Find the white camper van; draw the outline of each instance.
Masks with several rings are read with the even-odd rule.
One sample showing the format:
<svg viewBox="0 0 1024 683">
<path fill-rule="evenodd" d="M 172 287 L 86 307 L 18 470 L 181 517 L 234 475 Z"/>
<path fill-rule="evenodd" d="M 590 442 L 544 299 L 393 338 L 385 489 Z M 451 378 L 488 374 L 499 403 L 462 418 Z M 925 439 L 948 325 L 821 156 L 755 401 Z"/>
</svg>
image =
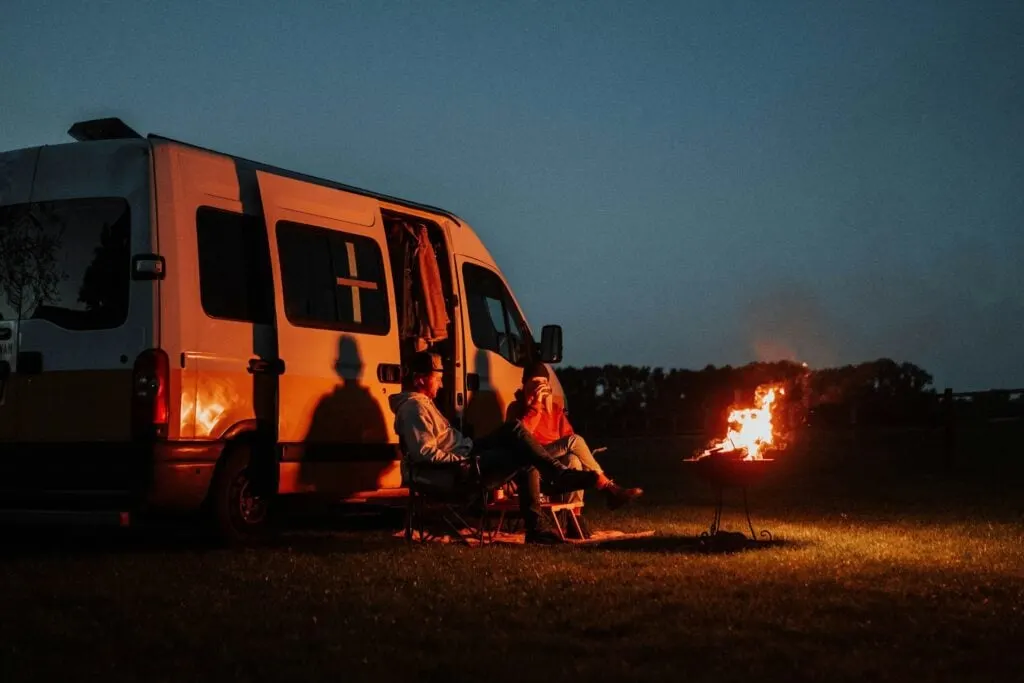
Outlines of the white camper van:
<svg viewBox="0 0 1024 683">
<path fill-rule="evenodd" d="M 547 325 L 536 342 L 498 266 L 469 225 L 449 212 L 272 167 L 153 135 L 142 137 L 116 118 L 76 123 L 68 132 L 77 142 L 0 153 L 0 509 L 9 514 L 46 510 L 127 518 L 144 511 L 203 511 L 218 530 L 231 537 L 261 530 L 277 496 L 320 493 L 340 502 L 405 496 L 388 397 L 401 389 L 403 363 L 415 350 L 430 348 L 445 358 L 445 389 L 437 401 L 457 427 L 481 435 L 501 423 L 528 359 L 561 360 L 561 327 Z"/>
</svg>

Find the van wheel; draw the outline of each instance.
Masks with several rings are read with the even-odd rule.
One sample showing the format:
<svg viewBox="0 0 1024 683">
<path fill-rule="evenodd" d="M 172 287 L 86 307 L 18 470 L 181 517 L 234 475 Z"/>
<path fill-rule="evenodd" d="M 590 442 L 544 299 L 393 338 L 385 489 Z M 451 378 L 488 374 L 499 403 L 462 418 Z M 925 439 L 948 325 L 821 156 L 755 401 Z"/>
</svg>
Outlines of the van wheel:
<svg viewBox="0 0 1024 683">
<path fill-rule="evenodd" d="M 266 492 L 269 487 L 259 485 L 259 479 L 255 476 L 256 468 L 252 466 L 251 449 L 246 443 L 230 446 L 214 477 L 209 498 L 209 520 L 214 531 L 219 538 L 230 543 L 246 543 L 261 539 L 269 533 L 274 494 Z"/>
</svg>

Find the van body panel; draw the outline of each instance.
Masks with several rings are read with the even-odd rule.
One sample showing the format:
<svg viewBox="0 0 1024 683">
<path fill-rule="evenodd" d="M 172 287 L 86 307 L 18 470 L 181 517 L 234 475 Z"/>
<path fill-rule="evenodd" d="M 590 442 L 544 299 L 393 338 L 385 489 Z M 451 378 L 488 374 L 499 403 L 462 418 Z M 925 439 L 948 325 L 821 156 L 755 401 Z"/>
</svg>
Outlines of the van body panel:
<svg viewBox="0 0 1024 683">
<path fill-rule="evenodd" d="M 53 271 L 37 269 L 30 278 L 54 283 L 46 294 L 34 295 L 31 285 L 23 289 L 21 319 L 16 332 L 16 354 L 6 404 L 15 411 L 16 429 L 4 436 L 23 442 L 125 442 L 130 440 L 132 362 L 141 351 L 153 345 L 153 282 L 130 280 L 130 254 L 151 251 L 150 214 L 150 166 L 147 142 L 137 140 L 71 144 L 39 148 L 29 204 L 22 205 L 49 240 L 47 257 L 52 259 Z M 4 318 L 17 315 L 5 294 Z M 5 226 L 7 230 L 22 230 L 22 224 Z M 16 207 L 7 206 L 9 217 Z"/>
<path fill-rule="evenodd" d="M 241 199 L 239 173 L 234 159 L 173 143 L 155 143 L 161 252 L 167 262 L 167 273 L 162 285 L 162 345 L 172 359 L 180 359 L 177 375 L 181 392 L 173 394 L 171 424 L 176 430 L 169 438 L 217 440 L 237 422 L 273 422 L 273 387 L 264 387 L 265 380 L 248 371 L 251 359 L 274 357 L 274 332 L 272 324 L 215 317 L 205 310 L 202 291 L 216 286 L 215 281 L 204 282 L 200 268 L 199 215 L 259 218 L 252 207 L 246 207 Z M 214 220 L 202 226 L 217 240 L 216 230 L 231 228 Z M 232 240 L 235 234 L 224 232 L 223 240 Z"/>
<path fill-rule="evenodd" d="M 496 261 L 471 226 L 464 222 L 460 224 L 446 218 L 445 223 L 450 234 L 454 253 L 460 256 L 474 260 L 497 271 Z"/>
<path fill-rule="evenodd" d="M 223 451 L 224 444 L 216 441 L 178 441 L 155 444 L 152 451 L 153 471 L 151 483 L 144 502 L 146 506 L 156 509 L 187 512 L 197 510 L 206 498 L 216 467 L 217 462 Z"/>
<path fill-rule="evenodd" d="M 278 492 L 282 494 L 325 493 L 333 494 L 345 499 L 352 498 L 358 499 L 371 497 L 376 492 L 398 491 L 402 489 L 402 478 L 399 459 L 393 459 L 384 461 L 347 461 L 343 463 L 293 460 L 282 462 L 279 469 L 279 485 Z"/>
<path fill-rule="evenodd" d="M 46 371 L 38 376 L 23 377 L 18 385 L 20 393 L 19 409 L 19 440 L 30 442 L 130 442 L 132 370 L 113 370 L 101 368 L 60 371 Z"/>
<path fill-rule="evenodd" d="M 380 367 L 401 365 L 395 310 L 395 298 L 382 220 L 377 200 L 260 171 L 257 175 L 269 237 L 273 273 L 278 352 L 282 366 L 279 381 L 277 434 L 285 464 L 281 469 L 281 489 L 288 491 L 358 491 L 365 481 L 374 488 L 400 486 L 400 476 L 391 476 L 397 456 L 396 441 L 388 398 L 400 388 L 379 380 Z M 361 467 L 365 472 L 356 478 L 353 473 Z"/>
</svg>

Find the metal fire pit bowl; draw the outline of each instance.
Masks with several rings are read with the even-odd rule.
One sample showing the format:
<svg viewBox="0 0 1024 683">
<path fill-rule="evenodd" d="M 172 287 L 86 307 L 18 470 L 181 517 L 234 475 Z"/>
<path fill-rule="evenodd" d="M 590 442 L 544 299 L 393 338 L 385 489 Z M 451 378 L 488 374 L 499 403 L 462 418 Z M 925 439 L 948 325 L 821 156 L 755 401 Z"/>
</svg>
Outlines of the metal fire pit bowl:
<svg viewBox="0 0 1024 683">
<path fill-rule="evenodd" d="M 715 493 L 715 507 L 713 519 L 708 531 L 702 532 L 699 536 L 712 538 L 725 533 L 720 530 L 724 499 L 724 490 L 728 488 L 740 489 L 742 494 L 743 508 L 752 540 L 756 542 L 760 538 L 768 541 L 772 541 L 772 534 L 765 529 L 756 534 L 751 520 L 747 494 L 747 488 L 759 482 L 775 461 L 771 458 L 756 460 L 743 460 L 746 454 L 745 449 L 732 452 L 723 452 L 700 456 L 684 460 L 697 474 L 711 485 Z"/>
</svg>

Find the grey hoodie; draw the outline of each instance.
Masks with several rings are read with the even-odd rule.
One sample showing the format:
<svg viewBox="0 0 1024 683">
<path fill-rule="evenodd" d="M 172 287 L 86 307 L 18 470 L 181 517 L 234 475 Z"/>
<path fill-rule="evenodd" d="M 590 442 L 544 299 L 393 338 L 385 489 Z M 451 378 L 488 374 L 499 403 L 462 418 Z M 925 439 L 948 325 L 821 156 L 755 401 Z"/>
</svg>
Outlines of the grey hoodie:
<svg viewBox="0 0 1024 683">
<path fill-rule="evenodd" d="M 389 403 L 395 415 L 394 428 L 408 454 L 410 462 L 456 463 L 466 460 L 473 446 L 472 440 L 456 431 L 437 408 L 431 399 L 419 392 L 405 392 L 390 396 Z"/>
</svg>

